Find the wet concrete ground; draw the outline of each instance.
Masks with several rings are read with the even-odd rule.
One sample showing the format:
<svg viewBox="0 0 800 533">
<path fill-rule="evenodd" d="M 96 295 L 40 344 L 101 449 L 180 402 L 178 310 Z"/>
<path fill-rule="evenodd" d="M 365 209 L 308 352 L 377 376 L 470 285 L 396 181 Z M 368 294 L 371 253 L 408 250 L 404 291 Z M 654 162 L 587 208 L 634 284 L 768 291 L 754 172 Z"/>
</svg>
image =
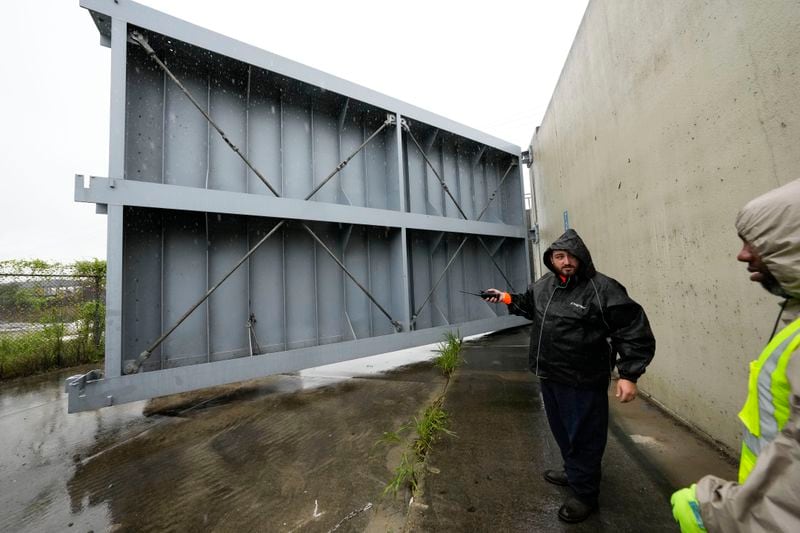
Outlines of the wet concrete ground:
<svg viewBox="0 0 800 533">
<path fill-rule="evenodd" d="M 731 460 L 647 402 L 640 399 L 624 405 L 609 395 L 611 409 L 609 439 L 604 458 L 599 511 L 581 524 L 565 524 L 557 519 L 557 510 L 569 495 L 569 489 L 548 484 L 542 477 L 543 470 L 562 466 L 559 450 L 549 431 L 536 380 L 527 370 L 527 330 L 521 329 L 511 332 L 502 332 L 465 345 L 465 366 L 461 368 L 449 388 L 444 407 L 451 415 L 452 429 L 459 437 L 443 439 L 430 454 L 423 493 L 412 507 L 408 522 L 409 531 L 510 531 L 639 532 L 678 531 L 668 502 L 671 493 L 710 472 L 734 480 L 737 470 Z"/>
<path fill-rule="evenodd" d="M 421 494 L 408 512 L 407 493 L 384 497 L 382 493 L 400 459 L 402 447 L 377 443 L 385 431 L 394 431 L 420 413 L 441 391 L 446 380 L 428 361 L 386 371 L 391 367 L 431 358 L 430 349 L 414 350 L 182 395 L 67 416 L 62 381 L 72 371 L 0 384 L 0 531 L 658 531 L 675 531 L 667 503 L 669 492 L 709 472 L 732 478 L 736 469 L 720 454 L 642 400 L 620 407 L 612 400 L 612 425 L 606 457 L 600 512 L 576 527 L 561 524 L 555 514 L 567 491 L 543 482 L 540 471 L 558 464 L 558 451 L 546 425 L 535 379 L 526 371 L 527 333 L 524 329 L 498 334 L 465 344 L 466 365 L 455 374 L 444 403 L 457 436 L 441 438 L 429 457 Z"/>
</svg>

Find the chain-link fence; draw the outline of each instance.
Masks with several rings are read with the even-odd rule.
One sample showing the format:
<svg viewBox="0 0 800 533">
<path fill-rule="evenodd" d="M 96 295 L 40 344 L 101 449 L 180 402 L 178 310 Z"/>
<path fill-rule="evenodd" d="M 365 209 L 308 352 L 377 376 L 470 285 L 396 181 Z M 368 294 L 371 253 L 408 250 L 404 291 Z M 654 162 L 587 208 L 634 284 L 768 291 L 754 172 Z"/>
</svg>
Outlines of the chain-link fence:
<svg viewBox="0 0 800 533">
<path fill-rule="evenodd" d="M 105 263 L 97 261 L 66 266 L 48 265 L 32 268 L 25 262 L 0 262 L 0 379 L 27 375 L 53 368 L 70 366 L 97 361 L 104 354 L 105 290 Z"/>
</svg>

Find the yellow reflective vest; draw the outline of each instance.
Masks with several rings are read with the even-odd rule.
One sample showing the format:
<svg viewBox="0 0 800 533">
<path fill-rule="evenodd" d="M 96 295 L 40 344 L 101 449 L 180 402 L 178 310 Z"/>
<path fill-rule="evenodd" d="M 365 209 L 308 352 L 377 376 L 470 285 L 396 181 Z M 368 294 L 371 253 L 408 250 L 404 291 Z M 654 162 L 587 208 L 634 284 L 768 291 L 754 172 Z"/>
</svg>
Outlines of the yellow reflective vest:
<svg viewBox="0 0 800 533">
<path fill-rule="evenodd" d="M 800 317 L 778 333 L 766 346 L 757 360 L 750 362 L 750 370 L 747 399 L 739 415 L 744 427 L 742 449 L 739 470 L 739 483 L 743 484 L 755 465 L 760 451 L 773 440 L 787 422 L 790 414 L 789 398 L 790 388 L 786 374 L 786 368 L 793 354 L 800 344 Z"/>
</svg>

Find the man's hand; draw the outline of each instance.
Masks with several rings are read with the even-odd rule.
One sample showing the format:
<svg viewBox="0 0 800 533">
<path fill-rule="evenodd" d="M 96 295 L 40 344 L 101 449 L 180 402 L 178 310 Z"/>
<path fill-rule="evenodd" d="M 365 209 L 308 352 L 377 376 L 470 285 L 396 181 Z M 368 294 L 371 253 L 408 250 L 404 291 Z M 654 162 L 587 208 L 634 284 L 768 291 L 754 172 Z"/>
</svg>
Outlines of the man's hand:
<svg viewBox="0 0 800 533">
<path fill-rule="evenodd" d="M 621 403 L 626 403 L 635 399 L 638 392 L 637 384 L 626 379 L 621 378 L 617 380 L 615 397 L 617 397 Z"/>
<path fill-rule="evenodd" d="M 494 294 L 490 297 L 484 298 L 487 302 L 494 303 L 495 303 L 499 302 L 501 294 L 501 291 L 498 290 L 494 288 L 489 288 L 484 291 L 484 292 Z"/>
<path fill-rule="evenodd" d="M 512 301 L 508 294 L 498 290 L 494 288 L 490 288 L 483 292 L 492 293 L 492 295 L 488 297 L 484 297 L 484 300 L 490 303 L 497 303 L 502 302 L 508 304 Z"/>
</svg>

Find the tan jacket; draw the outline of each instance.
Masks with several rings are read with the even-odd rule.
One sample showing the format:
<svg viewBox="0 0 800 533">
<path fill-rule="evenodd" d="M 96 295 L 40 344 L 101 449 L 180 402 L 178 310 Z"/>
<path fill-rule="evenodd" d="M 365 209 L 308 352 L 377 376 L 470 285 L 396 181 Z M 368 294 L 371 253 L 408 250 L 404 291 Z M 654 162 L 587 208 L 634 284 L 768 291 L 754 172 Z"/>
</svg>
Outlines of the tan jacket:
<svg viewBox="0 0 800 533">
<path fill-rule="evenodd" d="M 714 476 L 706 476 L 697 483 L 696 493 L 705 525 L 709 532 L 800 532 L 800 355 L 795 351 L 786 371 L 791 390 L 790 400 L 790 418 L 775 439 L 759 454 L 757 463 L 744 484 L 722 480 Z M 748 203 L 737 216 L 736 226 L 741 237 L 750 242 L 784 290 L 791 296 L 782 315 L 782 326 L 788 325 L 800 315 L 800 180 L 795 180 Z"/>
</svg>

